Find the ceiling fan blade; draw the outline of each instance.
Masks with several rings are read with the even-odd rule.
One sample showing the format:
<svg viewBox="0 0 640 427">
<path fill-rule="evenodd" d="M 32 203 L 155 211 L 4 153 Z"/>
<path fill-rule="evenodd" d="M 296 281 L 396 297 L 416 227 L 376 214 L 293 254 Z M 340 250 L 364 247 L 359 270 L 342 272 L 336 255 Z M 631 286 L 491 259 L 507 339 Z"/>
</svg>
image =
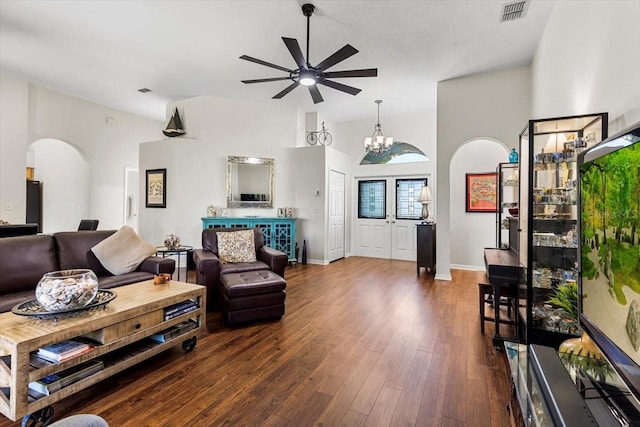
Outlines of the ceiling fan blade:
<svg viewBox="0 0 640 427">
<path fill-rule="evenodd" d="M 357 88 L 340 83 L 328 80 L 322 80 L 324 81 L 319 81 L 318 83 L 341 91 L 352 95 L 357 95 L 362 90 Z"/>
<path fill-rule="evenodd" d="M 310 85 L 312 86 L 308 86 L 309 90 L 309 91 L 314 102 L 314 104 L 316 104 L 324 101 L 323 97 L 322 97 L 318 88 L 317 85 Z"/>
<path fill-rule="evenodd" d="M 282 98 L 298 86 L 299 84 L 298 82 L 294 82 L 283 90 L 271 98 L 274 99 L 280 99 Z"/>
<path fill-rule="evenodd" d="M 314 67 L 321 70 L 325 70 L 342 61 L 352 56 L 359 51 L 352 46 L 347 44 L 336 52 L 318 64 Z"/>
<path fill-rule="evenodd" d="M 299 68 L 303 69 L 307 69 L 307 65 L 305 59 L 298 42 L 296 39 L 281 37 L 295 61 Z"/>
<path fill-rule="evenodd" d="M 324 77 L 329 78 L 337 78 L 360 77 L 377 77 L 377 68 L 369 69 L 352 70 L 331 72 L 327 72 L 323 73 Z"/>
<path fill-rule="evenodd" d="M 280 70 L 291 73 L 293 72 L 293 70 L 274 64 L 258 59 L 245 55 L 243 55 L 239 58 L 241 59 L 256 63 L 262 65 Z"/>
<path fill-rule="evenodd" d="M 254 79 L 252 80 L 242 80 L 242 82 L 246 84 L 257 83 L 269 82 L 276 81 L 289 80 L 289 77 L 278 77 L 276 78 Z"/>
</svg>

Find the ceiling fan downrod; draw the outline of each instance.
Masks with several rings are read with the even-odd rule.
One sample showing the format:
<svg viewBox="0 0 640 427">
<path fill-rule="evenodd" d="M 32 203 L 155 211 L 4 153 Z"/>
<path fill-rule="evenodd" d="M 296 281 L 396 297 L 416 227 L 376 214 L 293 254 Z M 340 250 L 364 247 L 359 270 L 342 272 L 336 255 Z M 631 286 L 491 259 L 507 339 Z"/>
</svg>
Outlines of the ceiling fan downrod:
<svg viewBox="0 0 640 427">
<path fill-rule="evenodd" d="M 315 10 L 315 6 L 309 3 L 303 5 L 302 8 L 303 15 L 307 17 L 307 28 L 306 51 L 306 63 L 308 69 L 310 66 L 309 51 L 310 29 L 310 18 Z"/>
</svg>

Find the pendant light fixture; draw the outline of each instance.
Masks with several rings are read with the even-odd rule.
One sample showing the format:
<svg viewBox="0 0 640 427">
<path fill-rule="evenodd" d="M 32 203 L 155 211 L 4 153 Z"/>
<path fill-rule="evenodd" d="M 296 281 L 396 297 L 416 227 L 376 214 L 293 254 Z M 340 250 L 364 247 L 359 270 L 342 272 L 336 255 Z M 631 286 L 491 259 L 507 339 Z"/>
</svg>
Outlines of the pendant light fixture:
<svg viewBox="0 0 640 427">
<path fill-rule="evenodd" d="M 390 149 L 393 144 L 393 137 L 385 137 L 382 131 L 380 121 L 380 105 L 382 102 L 382 100 L 376 100 L 375 102 L 378 106 L 378 117 L 377 122 L 374 128 L 374 131 L 371 137 L 364 137 L 364 144 L 366 152 L 371 152 L 377 155 L 380 155 L 390 150 Z"/>
</svg>

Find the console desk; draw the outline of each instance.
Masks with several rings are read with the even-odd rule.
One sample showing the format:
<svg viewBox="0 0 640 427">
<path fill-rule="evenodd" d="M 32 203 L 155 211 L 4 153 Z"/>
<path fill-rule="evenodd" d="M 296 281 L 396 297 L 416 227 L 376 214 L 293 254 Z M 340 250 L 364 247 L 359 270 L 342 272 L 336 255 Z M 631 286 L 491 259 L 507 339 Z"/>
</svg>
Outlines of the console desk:
<svg viewBox="0 0 640 427">
<path fill-rule="evenodd" d="M 521 271 L 518 259 L 518 255 L 515 251 L 508 249 L 484 248 L 484 258 L 487 276 L 491 285 L 493 286 L 495 301 L 500 301 L 501 295 L 501 291 L 503 287 L 513 287 L 512 294 L 518 295 L 518 289 L 520 281 Z M 493 339 L 494 345 L 501 346 L 502 338 L 500 334 L 500 309 L 495 310 L 495 334 Z M 518 311 L 519 307 L 518 302 L 514 315 L 516 322 L 516 338 L 519 333 L 518 321 L 519 315 Z"/>
<path fill-rule="evenodd" d="M 202 217 L 203 229 L 212 228 L 253 228 L 258 227 L 263 230 L 265 241 L 265 245 L 285 253 L 290 261 L 296 261 L 296 256 L 295 251 L 296 235 L 295 218 L 285 217 Z"/>
</svg>

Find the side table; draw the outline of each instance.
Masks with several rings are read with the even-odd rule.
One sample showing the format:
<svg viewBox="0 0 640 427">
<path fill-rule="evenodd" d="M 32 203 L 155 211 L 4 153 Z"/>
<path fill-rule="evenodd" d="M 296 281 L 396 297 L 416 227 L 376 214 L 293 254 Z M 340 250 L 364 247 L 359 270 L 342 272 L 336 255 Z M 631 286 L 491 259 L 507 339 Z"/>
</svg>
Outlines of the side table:
<svg viewBox="0 0 640 427">
<path fill-rule="evenodd" d="M 183 245 L 177 248 L 171 249 L 164 247 L 156 247 L 156 256 L 160 253 L 164 259 L 168 255 L 177 255 L 177 280 L 180 281 L 181 258 L 181 254 L 185 253 L 186 258 L 185 267 L 185 275 L 184 282 L 188 282 L 188 257 L 193 255 L 193 247 L 191 246 Z"/>
<path fill-rule="evenodd" d="M 416 248 L 417 250 L 417 274 L 420 275 L 420 267 L 424 267 L 432 272 L 435 272 L 436 260 L 436 223 L 422 223 L 416 224 L 417 232 Z"/>
</svg>

